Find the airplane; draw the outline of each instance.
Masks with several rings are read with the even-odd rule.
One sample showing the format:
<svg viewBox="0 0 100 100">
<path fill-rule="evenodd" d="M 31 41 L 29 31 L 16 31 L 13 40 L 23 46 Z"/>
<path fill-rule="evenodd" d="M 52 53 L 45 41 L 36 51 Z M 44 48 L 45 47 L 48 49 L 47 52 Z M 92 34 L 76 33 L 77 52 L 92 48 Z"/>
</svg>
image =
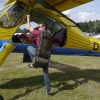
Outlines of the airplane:
<svg viewBox="0 0 100 100">
<path fill-rule="evenodd" d="M 51 53 L 57 55 L 70 55 L 89 56 L 100 56 L 100 40 L 92 37 L 87 36 L 84 34 L 83 33 L 75 22 L 63 14 L 61 12 L 81 5 L 90 2 L 94 0 L 7 0 L 3 0 L 7 2 L 3 4 L 5 5 L 4 6 L 0 11 L 0 65 L 4 62 L 8 55 L 12 52 L 19 53 L 23 53 L 27 55 L 27 48 L 28 46 L 32 46 L 36 47 L 36 45 L 30 43 L 24 42 L 22 37 L 22 41 L 18 42 L 15 41 L 16 38 L 14 34 L 15 34 L 16 30 L 22 25 L 26 23 L 26 18 L 27 14 L 30 14 L 31 18 L 31 22 L 33 21 L 37 23 L 42 20 L 43 21 L 45 21 L 48 25 L 48 27 L 53 34 L 54 34 L 53 38 L 54 43 L 58 42 L 57 41 L 61 44 L 58 46 L 54 46 L 52 49 Z M 17 40 L 20 40 L 20 37 L 17 37 Z"/>
</svg>

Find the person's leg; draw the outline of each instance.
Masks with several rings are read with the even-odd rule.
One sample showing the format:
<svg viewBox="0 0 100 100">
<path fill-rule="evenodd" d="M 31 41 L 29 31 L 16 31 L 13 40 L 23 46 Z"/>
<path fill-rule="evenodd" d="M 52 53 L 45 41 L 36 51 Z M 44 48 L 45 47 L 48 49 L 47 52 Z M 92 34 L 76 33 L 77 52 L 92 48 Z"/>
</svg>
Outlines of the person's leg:
<svg viewBox="0 0 100 100">
<path fill-rule="evenodd" d="M 29 67 L 32 68 L 35 66 L 33 65 L 35 60 L 36 53 L 36 49 L 34 47 L 30 46 L 28 46 L 27 50 L 31 59 L 32 63 L 33 64 L 28 64 Z"/>
<path fill-rule="evenodd" d="M 3 96 L 1 94 L 0 96 L 0 100 L 4 100 Z"/>
<path fill-rule="evenodd" d="M 28 46 L 27 50 L 32 61 L 33 61 L 35 56 L 36 56 L 36 49 L 34 47 L 30 46 Z"/>
<path fill-rule="evenodd" d="M 50 79 L 48 71 L 49 70 L 48 66 L 44 68 L 43 69 L 44 77 L 46 89 L 46 94 L 49 95 L 50 93 L 50 87 L 51 89 L 50 84 Z"/>
</svg>

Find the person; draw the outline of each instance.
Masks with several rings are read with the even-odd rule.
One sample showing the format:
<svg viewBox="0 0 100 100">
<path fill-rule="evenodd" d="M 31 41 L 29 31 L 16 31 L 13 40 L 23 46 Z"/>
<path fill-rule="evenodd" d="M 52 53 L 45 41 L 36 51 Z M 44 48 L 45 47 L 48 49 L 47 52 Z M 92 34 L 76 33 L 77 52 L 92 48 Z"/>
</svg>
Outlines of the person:
<svg viewBox="0 0 100 100">
<path fill-rule="evenodd" d="M 36 40 L 36 44 L 37 48 L 36 48 L 32 46 L 28 46 L 27 49 L 27 50 L 32 61 L 34 62 L 36 58 L 35 58 L 37 54 L 38 49 L 39 51 L 41 39 L 41 33 L 42 35 L 45 31 L 46 33 L 47 28 L 47 24 L 43 22 L 39 23 L 38 28 L 39 29 L 36 29 L 32 28 L 31 24 L 30 23 L 30 15 L 27 15 L 27 19 L 28 27 L 31 33 L 32 35 L 33 33 L 33 37 L 34 36 Z M 45 67 L 43 67 L 44 78 L 45 82 L 46 90 L 46 95 L 50 95 L 50 88 L 51 90 L 50 83 L 51 83 L 50 80 L 48 69 L 50 68 L 48 68 L 50 63 L 47 63 L 49 64 Z M 29 67 L 32 67 L 30 68 L 34 67 L 33 64 L 29 64 Z"/>
</svg>

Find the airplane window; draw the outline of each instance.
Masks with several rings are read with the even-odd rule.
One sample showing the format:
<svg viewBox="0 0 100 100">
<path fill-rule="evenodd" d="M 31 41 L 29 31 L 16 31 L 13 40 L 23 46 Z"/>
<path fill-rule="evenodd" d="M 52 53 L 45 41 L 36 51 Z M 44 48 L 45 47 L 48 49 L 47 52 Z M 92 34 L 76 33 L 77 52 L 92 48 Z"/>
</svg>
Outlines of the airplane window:
<svg viewBox="0 0 100 100">
<path fill-rule="evenodd" d="M 27 6 L 23 5 L 25 4 L 19 3 L 14 4 L 7 12 L 5 12 L 0 18 L 0 26 L 3 27 L 8 28 L 13 27 L 17 25 L 18 25 L 18 24 L 22 19 L 26 13 L 27 11 Z"/>
<path fill-rule="evenodd" d="M 54 24 L 53 29 L 54 34 L 55 33 L 62 29 L 62 28 L 59 24 L 55 23 L 57 24 Z"/>
<path fill-rule="evenodd" d="M 2 7 L 2 9 L 0 11 L 0 17 L 4 12 L 5 11 L 11 6 L 11 3 L 6 6 Z"/>
<path fill-rule="evenodd" d="M 55 23 L 53 29 L 54 34 L 53 41 L 53 46 L 56 46 L 61 47 L 65 45 L 66 41 L 66 29 L 67 29 L 63 24 L 59 23 Z"/>
</svg>

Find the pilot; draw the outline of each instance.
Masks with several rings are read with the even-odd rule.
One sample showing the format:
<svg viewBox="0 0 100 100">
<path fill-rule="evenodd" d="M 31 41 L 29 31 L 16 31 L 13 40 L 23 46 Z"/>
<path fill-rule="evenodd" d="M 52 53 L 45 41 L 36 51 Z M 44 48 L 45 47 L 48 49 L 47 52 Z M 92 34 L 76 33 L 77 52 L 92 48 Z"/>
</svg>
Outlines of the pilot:
<svg viewBox="0 0 100 100">
<path fill-rule="evenodd" d="M 34 67 L 34 63 L 33 65 L 34 62 L 36 58 L 37 52 L 38 51 L 40 47 L 40 43 L 41 39 L 40 40 L 41 34 L 42 34 L 47 31 L 47 24 L 43 22 L 39 23 L 38 28 L 38 29 L 31 28 L 33 27 L 30 25 L 30 15 L 27 15 L 27 19 L 28 27 L 31 33 L 32 35 L 33 33 L 34 38 L 35 36 L 37 48 L 31 47 L 33 46 L 28 46 L 27 50 L 29 54 L 31 59 L 33 62 L 32 64 L 29 64 L 29 66 L 30 68 Z M 50 95 L 50 78 L 48 72 L 48 68 L 50 63 L 48 61 L 48 65 L 44 67 L 43 68 L 44 77 L 46 89 L 46 95 Z"/>
</svg>

